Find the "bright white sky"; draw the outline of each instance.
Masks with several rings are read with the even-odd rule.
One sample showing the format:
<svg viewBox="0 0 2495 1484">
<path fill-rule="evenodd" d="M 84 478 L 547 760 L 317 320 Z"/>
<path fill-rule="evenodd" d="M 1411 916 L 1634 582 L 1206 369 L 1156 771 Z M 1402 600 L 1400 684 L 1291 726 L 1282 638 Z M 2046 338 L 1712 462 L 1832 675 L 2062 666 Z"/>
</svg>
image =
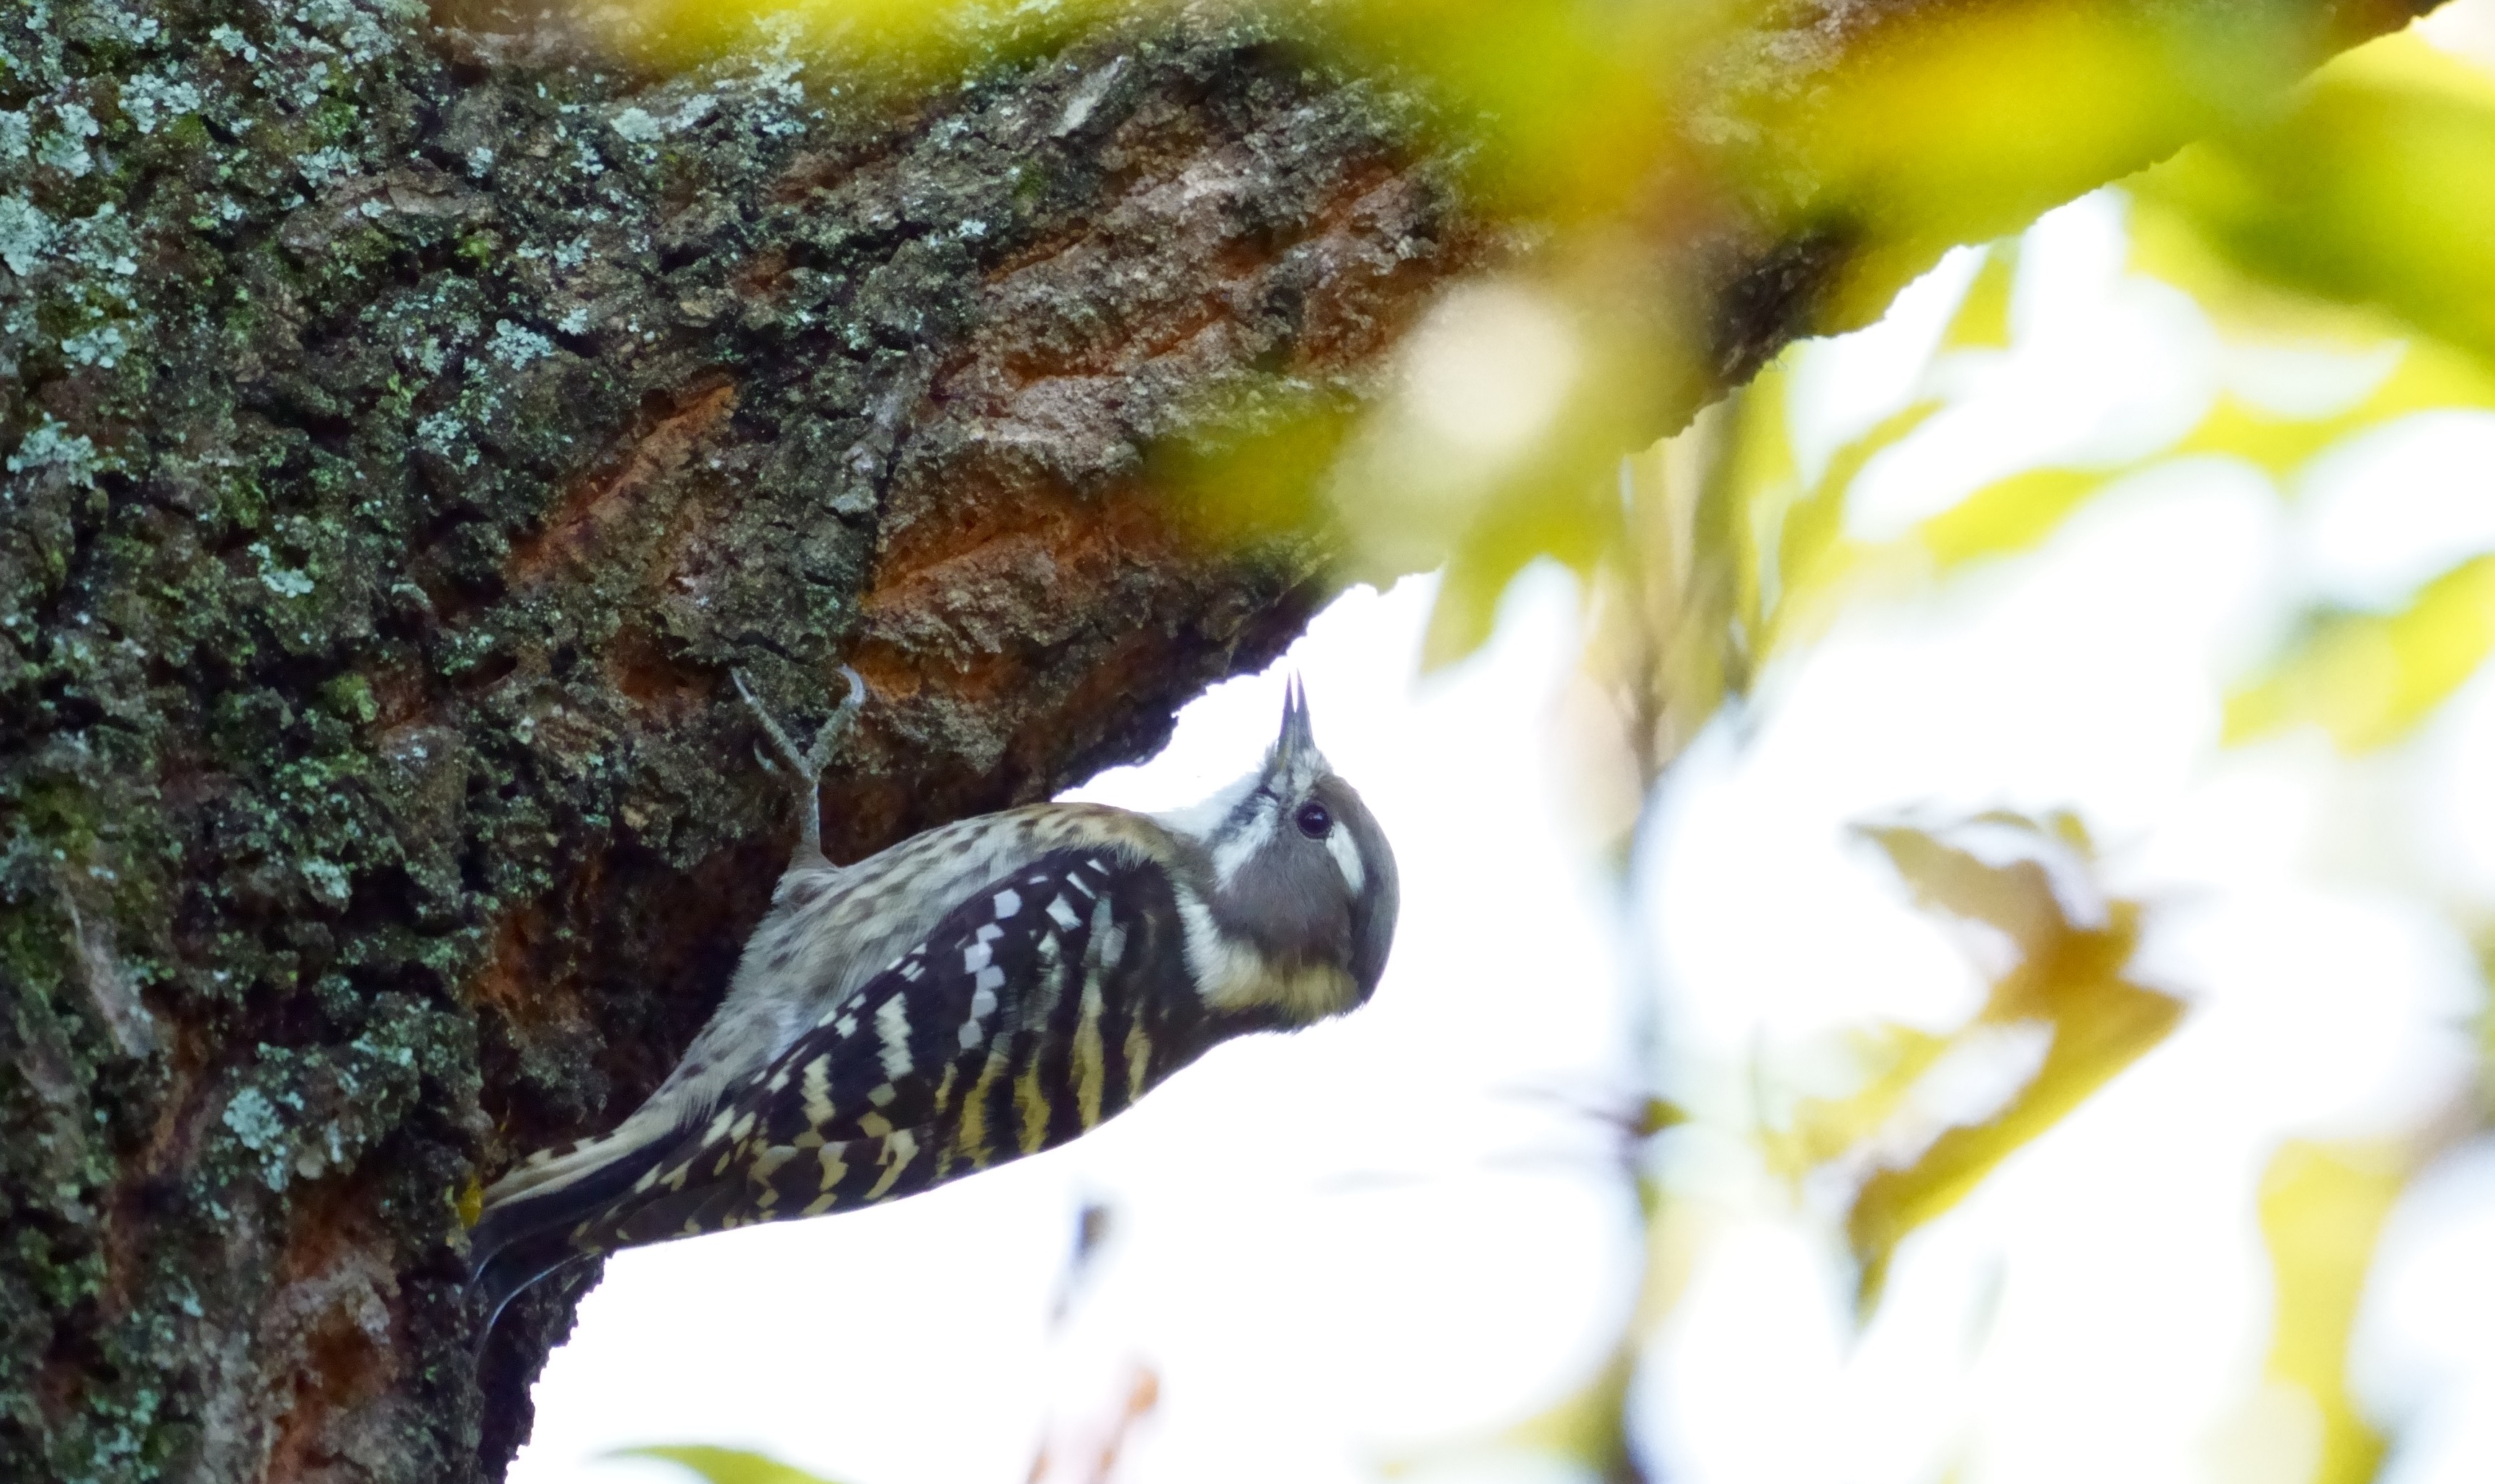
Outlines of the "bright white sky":
<svg viewBox="0 0 2495 1484">
<path fill-rule="evenodd" d="M 1431 580 L 1341 599 L 1277 667 L 1192 703 L 1160 758 L 1099 778 L 1081 796 L 1152 809 L 1191 800 L 1251 765 L 1273 731 L 1286 671 L 1306 677 L 1321 745 L 1371 802 L 1399 851 L 1405 908 L 1377 1002 L 1340 1025 L 1223 1048 L 1089 1140 L 892 1207 L 636 1251 L 615 1258 L 538 1388 L 538 1429 L 511 1484 L 655 1484 L 681 1471 L 601 1456 L 642 1440 L 751 1445 L 848 1484 L 1012 1484 L 1048 1438 L 1063 1458 L 1106 1435 L 1143 1366 L 1160 1377 L 1159 1407 L 1124 1452 L 1119 1481 L 1349 1483 L 1401 1465 L 1429 1481 L 1571 1479 L 1553 1462 L 1476 1446 L 1584 1380 L 1622 1321 L 1642 1240 L 1604 1112 L 1632 1096 L 1630 984 L 1662 985 L 1668 1085 L 1710 1121 L 1737 1126 L 1753 1056 L 1803 1081 L 1814 1037 L 1881 1017 L 1948 1026 L 1981 994 L 1975 969 L 1843 826 L 1910 811 L 2074 808 L 2105 848 L 2112 889 L 2167 902 L 2135 974 L 2191 998 L 2184 1028 L 1903 1250 L 1879 1321 L 1850 1335 L 1834 1213 L 1797 1206 L 1730 1131 L 1677 1136 L 1665 1167 L 1697 1234 L 1690 1284 L 1637 1382 L 1634 1414 L 1662 1475 L 1690 1484 L 2301 1484 L 2309 1425 L 2261 1382 L 2269 1298 L 2252 1194 L 2280 1138 L 2401 1133 L 2448 1103 L 2473 1073 L 2464 1023 L 2483 992 L 2466 942 L 2421 904 L 2495 904 L 2495 686 L 2480 678 L 2409 747 L 2356 766 L 2306 736 L 2227 753 L 2216 748 L 2219 687 L 2270 640 L 2300 592 L 2370 600 L 2495 542 L 2495 415 L 2437 417 L 2348 454 L 2285 501 L 2251 473 L 2208 464 L 2146 478 L 2085 511 L 2042 555 L 1852 619 L 1771 684 L 1749 728 L 1706 733 L 1656 802 L 1625 897 L 1586 853 L 1556 722 L 1575 663 L 1578 593 L 1563 573 L 1528 572 L 1486 652 L 1438 677 L 1413 679 Z M 2029 237 L 2011 354 L 1946 357 L 1934 378 L 1965 403 L 1873 470 L 1850 517 L 1864 536 L 1892 531 L 2040 449 L 2136 453 L 2191 424 L 2219 386 L 2275 398 L 2345 395 L 2366 371 L 2317 363 L 2289 378 L 2224 346 L 2187 299 L 2122 272 L 2120 203 L 2100 196 L 2054 214 Z M 2402 1438 L 2389 1484 L 2495 1478 L 2495 1160 L 2474 1149 L 2429 1172 L 2395 1215 L 2359 1325 L 2356 1384 Z M 1972 266 L 1952 262 L 1865 334 L 1813 350 L 1797 374 L 1803 424 L 1831 446 L 1897 407 Z M 1079 1284 L 1066 1279 L 1079 1209 L 1110 1203 L 1114 1236 Z"/>
<path fill-rule="evenodd" d="M 1371 803 L 1397 847 L 1404 904 L 1393 964 L 1371 1006 L 1336 1026 L 1220 1048 L 1122 1119 L 1080 1143 L 892 1207 L 620 1254 L 538 1388 L 539 1425 L 511 1484 L 683 1477 L 656 1465 L 593 1462 L 628 1439 L 747 1443 L 855 1484 L 946 1484 L 1024 1478 L 1048 1420 L 1076 1432 L 1118 1411 L 1138 1361 L 1161 1373 L 1160 1421 L 1131 1454 L 1138 1477 L 1217 1481 L 1360 1480 L 1388 1449 L 1465 1432 L 1555 1394 L 1600 1352 L 1635 1268 L 1633 1214 L 1623 1188 L 1601 1164 L 1609 1145 L 1571 1106 L 1623 1096 L 1617 932 L 1593 871 L 1565 843 L 1545 733 L 1574 638 L 1570 585 L 1548 576 L 1521 590 L 1491 651 L 1443 680 L 1413 684 L 1431 580 L 1349 595 L 1319 618 L 1281 667 L 1218 688 L 1186 709 L 1171 746 L 1149 766 L 1106 774 L 1081 796 L 1153 809 L 1192 800 L 1253 765 L 1278 726 L 1286 668 L 1306 678 L 1321 746 Z M 1113 1201 L 1117 1232 L 1062 1326 L 1054 1321 L 1082 1202 Z"/>
</svg>

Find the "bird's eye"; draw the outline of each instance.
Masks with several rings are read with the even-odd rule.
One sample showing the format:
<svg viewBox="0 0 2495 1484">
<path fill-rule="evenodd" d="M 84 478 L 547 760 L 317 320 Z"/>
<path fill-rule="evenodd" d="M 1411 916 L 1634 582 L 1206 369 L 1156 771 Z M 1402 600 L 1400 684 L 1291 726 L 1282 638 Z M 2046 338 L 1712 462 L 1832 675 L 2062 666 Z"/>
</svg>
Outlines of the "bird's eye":
<svg viewBox="0 0 2495 1484">
<path fill-rule="evenodd" d="M 1330 831 L 1334 822 L 1330 812 L 1322 803 L 1311 801 L 1302 805 L 1295 815 L 1295 822 L 1302 833 L 1311 839 L 1323 839 Z"/>
</svg>

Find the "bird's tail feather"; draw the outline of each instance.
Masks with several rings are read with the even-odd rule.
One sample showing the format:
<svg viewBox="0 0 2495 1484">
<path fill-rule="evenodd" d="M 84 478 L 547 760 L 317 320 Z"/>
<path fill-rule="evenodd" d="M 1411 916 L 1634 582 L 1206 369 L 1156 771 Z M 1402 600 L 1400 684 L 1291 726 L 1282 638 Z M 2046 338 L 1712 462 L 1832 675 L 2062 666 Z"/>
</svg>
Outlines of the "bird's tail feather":
<svg viewBox="0 0 2495 1484">
<path fill-rule="evenodd" d="M 601 1254 L 572 1244 L 573 1228 L 628 1194 L 644 1175 L 662 1163 L 677 1143 L 673 1127 L 634 1130 L 629 1125 L 608 1135 L 576 1145 L 551 1159 L 519 1166 L 488 1191 L 482 1216 L 471 1234 L 471 1288 L 485 1297 L 486 1318 L 478 1340 L 480 1346 L 506 1306 L 527 1287 L 573 1260 Z"/>
</svg>

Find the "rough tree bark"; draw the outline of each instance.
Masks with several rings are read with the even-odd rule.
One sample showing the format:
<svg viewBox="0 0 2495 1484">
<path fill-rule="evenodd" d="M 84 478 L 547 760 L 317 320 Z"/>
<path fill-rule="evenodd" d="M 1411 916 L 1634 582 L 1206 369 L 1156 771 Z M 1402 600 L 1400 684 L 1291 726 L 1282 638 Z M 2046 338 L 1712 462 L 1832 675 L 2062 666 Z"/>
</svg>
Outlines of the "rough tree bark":
<svg viewBox="0 0 2495 1484">
<path fill-rule="evenodd" d="M 0 35 L 0 1478 L 442 1482 L 496 1476 L 527 1428 L 526 1381 L 569 1321 L 573 1289 L 528 1300 L 479 1387 L 460 1277 L 475 1191 L 521 1152 L 610 1123 L 652 1086 L 711 1007 L 788 846 L 790 820 L 725 682 L 737 665 L 801 725 L 820 718 L 847 661 L 874 694 L 830 791 L 826 843 L 847 858 L 950 817 L 1036 797 L 1155 746 L 1187 695 L 1275 654 L 1337 582 L 1322 517 L 1217 533 L 1147 455 L 1273 401 L 1356 405 L 1432 290 L 1531 240 L 1463 201 L 1446 136 L 1392 82 L 1331 71 L 1248 19 L 1144 14 L 907 92 L 763 47 L 659 77 L 561 43 L 441 28 L 415 0 L 11 0 Z M 1655 265 L 1707 310 L 1726 375 L 1742 374 L 1804 325 L 1826 246 L 1778 240 L 1729 203 Z M 1773 83 L 1833 66 L 1850 29 L 1927 4 L 1771 7 L 1745 57 Z M 2351 35 L 2405 13 L 2370 6 Z"/>
</svg>

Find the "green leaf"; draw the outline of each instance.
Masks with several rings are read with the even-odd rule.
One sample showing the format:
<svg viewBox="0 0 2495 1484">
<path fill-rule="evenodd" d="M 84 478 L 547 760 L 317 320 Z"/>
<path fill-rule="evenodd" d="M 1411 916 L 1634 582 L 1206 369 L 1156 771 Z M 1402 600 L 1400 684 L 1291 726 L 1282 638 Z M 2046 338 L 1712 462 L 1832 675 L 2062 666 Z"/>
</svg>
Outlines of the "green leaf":
<svg viewBox="0 0 2495 1484">
<path fill-rule="evenodd" d="M 2323 726 L 2342 752 L 2360 753 L 2389 745 L 2403 738 L 2473 676 L 2495 648 L 2495 555 L 2473 559 L 2426 584 L 2405 608 L 2390 613 L 2328 612 L 2310 621 L 2303 635 L 2281 657 L 2226 698 L 2224 740 L 2236 745 L 2304 724 Z"/>
<path fill-rule="evenodd" d="M 1898 287 L 1928 267 L 1952 244 L 1986 240 L 2018 230 L 2052 205 L 2152 164 L 2175 146 L 2234 119 L 2295 76 L 2307 44 L 2286 14 L 2259 7 L 2229 7 L 2222 27 L 2177 21 L 2185 13 L 2115 7 L 2016 5 L 1953 10 L 1949 27 L 1862 48 L 1780 131 L 1806 167 L 1796 176 L 1816 194 L 1796 210 L 1876 226 L 1858 249 L 1829 327 L 1869 322 Z"/>
<path fill-rule="evenodd" d="M 618 1459 L 648 1458 L 677 1464 L 711 1484 L 836 1484 L 819 1476 L 755 1452 L 708 1445 L 682 1444 L 643 1446 L 618 1450 L 605 1456 Z"/>
<path fill-rule="evenodd" d="M 2381 40 L 2337 58 L 2300 89 L 2292 108 L 2261 125 L 2204 140 L 2140 177 L 2135 189 L 2193 225 L 2211 247 L 2252 274 L 2301 293 L 2342 303 L 2376 306 L 2427 334 L 2488 357 L 2495 353 L 2495 79 L 2410 32 Z"/>
</svg>

